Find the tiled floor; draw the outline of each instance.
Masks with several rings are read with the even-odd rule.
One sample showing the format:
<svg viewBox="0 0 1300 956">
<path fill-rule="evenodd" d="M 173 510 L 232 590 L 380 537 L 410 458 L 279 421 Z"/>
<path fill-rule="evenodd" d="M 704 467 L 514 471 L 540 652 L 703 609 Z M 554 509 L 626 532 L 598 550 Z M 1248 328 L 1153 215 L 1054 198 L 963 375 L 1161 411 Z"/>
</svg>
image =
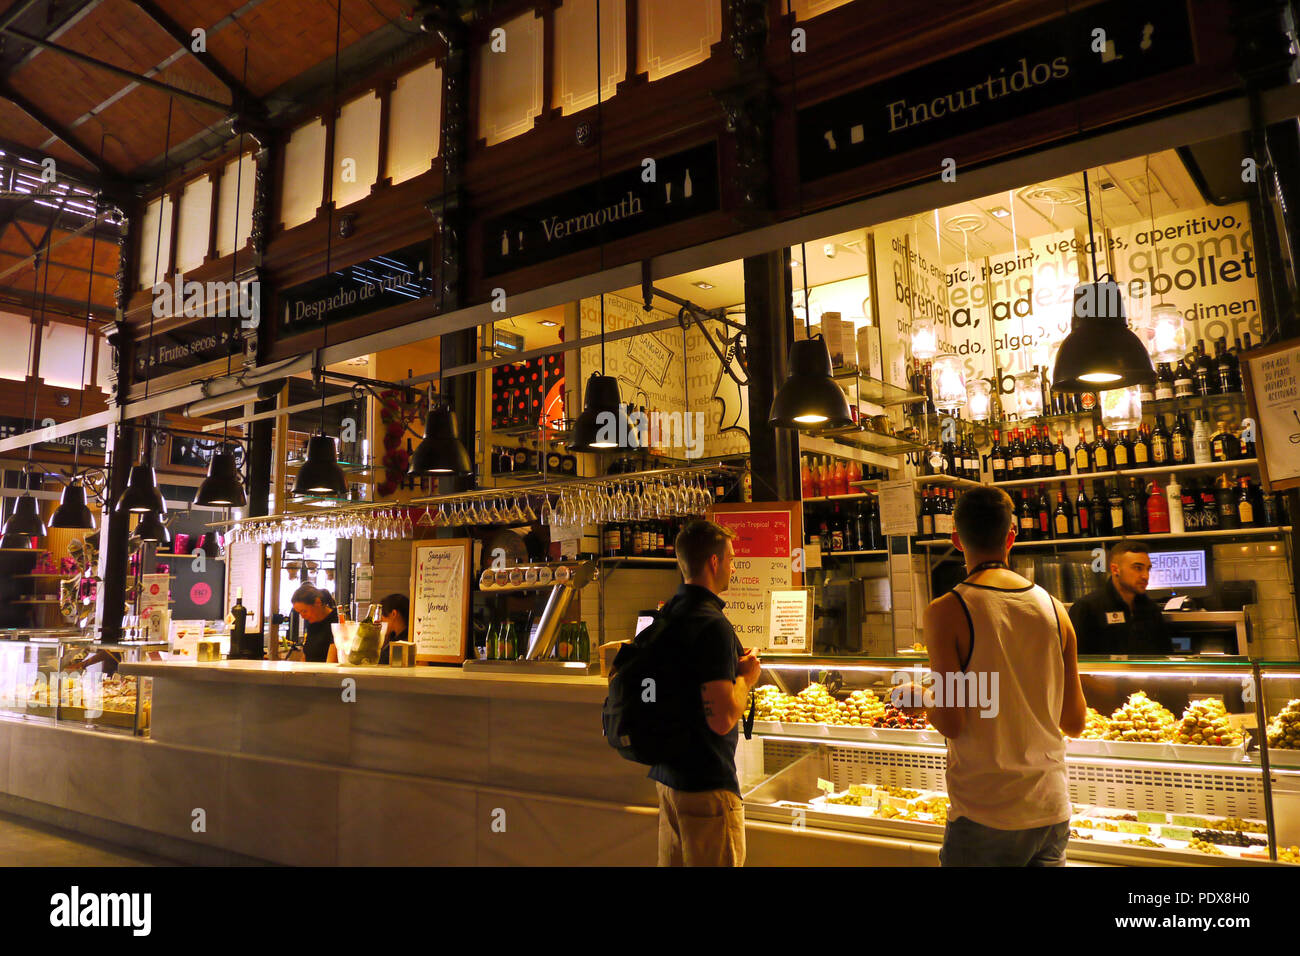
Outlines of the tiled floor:
<svg viewBox="0 0 1300 956">
<path fill-rule="evenodd" d="M 113 845 L 99 840 L 18 817 L 0 814 L 0 866 L 34 867 L 49 866 L 67 867 L 166 866 L 176 865 L 173 861 Z"/>
</svg>

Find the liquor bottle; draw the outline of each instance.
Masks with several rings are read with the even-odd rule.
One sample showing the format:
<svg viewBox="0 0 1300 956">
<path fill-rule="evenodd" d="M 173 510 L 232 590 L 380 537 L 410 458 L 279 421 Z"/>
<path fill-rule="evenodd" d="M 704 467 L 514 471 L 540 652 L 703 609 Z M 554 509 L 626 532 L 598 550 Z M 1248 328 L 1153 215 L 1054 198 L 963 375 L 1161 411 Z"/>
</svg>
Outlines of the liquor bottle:
<svg viewBox="0 0 1300 956">
<path fill-rule="evenodd" d="M 1191 366 L 1185 357 L 1177 363 L 1173 371 L 1174 381 L 1174 398 L 1193 397 L 1195 393 L 1194 376 Z"/>
<path fill-rule="evenodd" d="M 1252 436 L 1254 432 L 1243 432 L 1239 427 L 1237 433 L 1240 456 L 1247 459 L 1252 459 L 1256 458 L 1256 453 L 1255 442 Z"/>
<path fill-rule="evenodd" d="M 1135 433 L 1132 448 L 1132 462 L 1134 467 L 1141 468 L 1150 464 L 1151 454 L 1151 446 L 1147 428 L 1144 423 Z"/>
<path fill-rule="evenodd" d="M 1148 533 L 1154 534 L 1167 533 L 1171 532 L 1171 514 L 1166 493 L 1154 480 L 1151 485 L 1152 491 L 1148 496 L 1146 503 L 1146 525 Z"/>
<path fill-rule="evenodd" d="M 848 536 L 849 550 L 863 551 L 869 549 L 868 542 L 867 522 L 862 501 L 859 502 L 854 511 L 850 524 L 851 532 Z"/>
<path fill-rule="evenodd" d="M 1017 518 L 1019 529 L 1019 539 L 1023 541 L 1036 541 L 1037 517 L 1036 511 L 1031 508 L 1027 489 L 1022 489 L 1017 509 Z"/>
<path fill-rule="evenodd" d="M 950 537 L 954 529 L 953 504 L 951 497 L 951 489 L 937 489 L 937 501 L 938 505 L 935 520 L 935 532 L 938 537 Z"/>
<path fill-rule="evenodd" d="M 854 492 L 858 490 L 855 483 L 863 481 L 863 474 L 861 462 L 853 461 L 849 463 L 847 471 L 849 488 L 846 493 Z M 751 478 L 751 498 L 746 500 L 752 500 L 752 475 Z"/>
<path fill-rule="evenodd" d="M 1091 502 L 1085 493 L 1083 484 L 1080 483 L 1075 501 L 1074 508 L 1076 518 L 1078 535 L 1082 537 L 1091 536 Z"/>
<path fill-rule="evenodd" d="M 1217 505 L 1221 529 L 1236 529 L 1240 527 L 1240 517 L 1236 489 L 1228 479 L 1226 475 L 1220 475 L 1214 486 L 1214 495 Z"/>
<path fill-rule="evenodd" d="M 1026 468 L 1026 454 L 1018 429 L 1013 434 L 1011 442 L 1008 474 L 1011 479 L 1017 480 L 1027 477 Z"/>
<path fill-rule="evenodd" d="M 622 547 L 621 527 L 615 524 L 607 526 L 604 533 L 604 538 L 605 552 L 606 556 L 613 557 L 620 555 Z"/>
<path fill-rule="evenodd" d="M 231 659 L 239 659 L 245 656 L 244 645 L 248 610 L 242 603 L 242 586 L 235 586 L 235 600 L 226 617 L 230 639 L 227 657 Z"/>
<path fill-rule="evenodd" d="M 1144 523 L 1143 505 L 1139 497 L 1136 479 L 1130 478 L 1128 492 L 1124 499 L 1123 508 L 1123 518 L 1125 533 L 1140 533 Z"/>
<path fill-rule="evenodd" d="M 1000 430 L 994 430 L 992 443 L 989 455 L 989 463 L 993 482 L 1007 481 L 1007 462 L 1006 453 L 1001 443 Z"/>
<path fill-rule="evenodd" d="M 884 546 L 884 538 L 882 533 L 880 512 L 878 499 L 874 496 L 870 500 L 870 527 L 871 539 L 870 549 L 875 550 L 882 550 Z"/>
<path fill-rule="evenodd" d="M 1093 453 L 1094 467 L 1097 472 L 1111 471 L 1111 458 L 1112 446 L 1104 427 L 1098 425 L 1095 433 L 1096 437 L 1093 447 Z"/>
<path fill-rule="evenodd" d="M 1157 370 L 1157 379 L 1155 387 L 1155 401 L 1172 400 L 1175 396 L 1175 387 L 1172 366 L 1168 363 L 1160 363 Z"/>
<path fill-rule="evenodd" d="M 1073 508 L 1066 498 L 1062 489 L 1058 489 L 1056 506 L 1053 517 L 1054 525 L 1053 529 L 1055 538 L 1068 538 L 1076 536 L 1076 532 Z"/>
<path fill-rule="evenodd" d="M 968 470 L 967 479 L 974 481 L 982 481 L 982 476 L 981 457 L 978 448 L 976 447 L 974 435 L 968 433 L 967 438 L 967 452 Z"/>
<path fill-rule="evenodd" d="M 1182 489 L 1177 481 L 1176 476 L 1171 475 L 1165 490 L 1166 508 L 1168 515 L 1168 531 L 1173 534 L 1182 534 L 1185 530 L 1185 524 Z"/>
<path fill-rule="evenodd" d="M 1044 486 L 1040 484 L 1035 508 L 1037 515 L 1037 523 L 1038 540 L 1048 540 L 1053 537 L 1052 528 L 1052 508 Z"/>
<path fill-rule="evenodd" d="M 1057 476 L 1068 476 L 1071 472 L 1071 456 L 1069 450 L 1064 442 L 1063 430 L 1058 429 L 1057 441 L 1053 451 L 1053 474 Z"/>
<path fill-rule="evenodd" d="M 1187 485 L 1182 488 L 1182 506 L 1184 530 L 1189 531 L 1201 530 L 1204 526 L 1200 493 L 1195 478 L 1189 478 Z"/>
<path fill-rule="evenodd" d="M 1261 520 L 1262 526 L 1269 527 L 1279 526 L 1278 513 L 1278 493 L 1269 494 L 1260 488 L 1261 496 L 1260 500 L 1261 508 Z"/>
<path fill-rule="evenodd" d="M 844 459 L 840 459 L 836 464 L 834 476 L 835 494 L 840 495 L 847 495 L 850 491 L 848 484 L 848 468 L 847 463 Z"/>
<path fill-rule="evenodd" d="M 1184 412 L 1178 411 L 1171 437 L 1171 459 L 1175 465 L 1188 464 L 1193 461 L 1193 437 Z"/>
<path fill-rule="evenodd" d="M 1226 394 L 1241 392 L 1241 383 L 1238 359 L 1227 347 L 1226 337 L 1219 337 L 1215 342 L 1215 357 L 1214 362 L 1221 393 Z"/>
<path fill-rule="evenodd" d="M 1093 469 L 1091 452 L 1084 429 L 1080 425 L 1079 438 L 1074 450 L 1075 470 L 1080 475 L 1092 473 Z"/>
<path fill-rule="evenodd" d="M 1193 364 L 1194 387 L 1197 395 L 1206 396 L 1217 394 L 1221 391 L 1216 367 L 1205 350 L 1203 340 L 1198 340 L 1195 350 L 1195 360 Z"/>
<path fill-rule="evenodd" d="M 816 497 L 812 470 L 809 464 L 809 456 L 805 455 L 801 459 L 801 493 L 804 500 Z"/>
<path fill-rule="evenodd" d="M 1089 535 L 1095 537 L 1109 535 L 1111 527 L 1109 505 L 1105 484 L 1103 481 L 1099 487 L 1094 488 L 1094 495 L 1090 501 L 1089 510 Z"/>
<path fill-rule="evenodd" d="M 844 536 L 844 524 L 838 504 L 834 509 L 830 522 L 831 544 L 831 552 L 838 552 L 846 550 Z"/>
<path fill-rule="evenodd" d="M 927 488 L 923 493 L 921 511 L 922 535 L 927 538 L 933 537 L 935 533 L 934 514 L 933 507 L 934 501 L 931 495 L 931 490 Z"/>
<path fill-rule="evenodd" d="M 1132 441 L 1129 430 L 1123 430 L 1117 434 L 1113 442 L 1112 455 L 1113 467 L 1118 470 L 1129 467 L 1132 462 Z"/>
<path fill-rule="evenodd" d="M 1151 465 L 1166 465 L 1170 463 L 1171 458 L 1170 435 L 1165 426 L 1163 414 L 1156 414 L 1155 419 L 1155 425 L 1151 433 Z"/>
<path fill-rule="evenodd" d="M 1209 464 L 1212 460 L 1210 442 L 1211 433 L 1208 422 L 1202 415 L 1198 414 L 1193 425 L 1192 442 L 1192 459 L 1195 464 Z"/>
<path fill-rule="evenodd" d="M 1247 476 L 1241 476 L 1239 480 L 1239 487 L 1237 501 L 1240 526 L 1244 528 L 1257 527 L 1263 525 L 1263 508 L 1256 489 Z"/>
<path fill-rule="evenodd" d="M 1140 396 L 1140 401 L 1144 404 L 1152 402 L 1156 400 L 1153 383 L 1143 382 L 1139 384 Z"/>
<path fill-rule="evenodd" d="M 1220 518 L 1212 480 L 1207 477 L 1199 487 L 1195 486 L 1193 478 L 1194 496 L 1197 500 L 1199 530 L 1214 530 L 1220 528 Z"/>
<path fill-rule="evenodd" d="M 1240 443 L 1235 434 L 1229 429 L 1226 421 L 1219 420 L 1217 424 L 1217 428 L 1210 438 L 1211 459 L 1218 462 L 1235 460 L 1242 457 Z"/>
<path fill-rule="evenodd" d="M 1109 534 L 1122 535 L 1129 531 L 1126 521 L 1125 500 L 1120 489 L 1118 480 L 1114 487 L 1108 491 L 1109 519 Z"/>
<path fill-rule="evenodd" d="M 1028 445 L 1026 452 L 1026 463 L 1027 471 L 1024 477 L 1042 477 L 1044 464 L 1042 450 L 1037 435 L 1037 428 L 1031 428 L 1029 432 Z"/>
</svg>

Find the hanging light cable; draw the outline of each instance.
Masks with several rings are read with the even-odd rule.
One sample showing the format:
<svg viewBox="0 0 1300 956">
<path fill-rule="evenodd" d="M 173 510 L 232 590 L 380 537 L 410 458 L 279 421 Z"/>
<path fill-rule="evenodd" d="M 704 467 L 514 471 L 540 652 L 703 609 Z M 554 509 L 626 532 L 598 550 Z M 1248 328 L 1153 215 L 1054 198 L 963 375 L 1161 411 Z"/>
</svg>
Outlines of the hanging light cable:
<svg viewBox="0 0 1300 956">
<path fill-rule="evenodd" d="M 1146 349 L 1136 334 L 1128 327 L 1119 286 L 1109 274 L 1104 278 L 1097 273 L 1095 236 L 1093 228 L 1088 172 L 1083 172 L 1092 269 L 1089 281 L 1075 287 L 1072 326 L 1057 355 L 1051 386 L 1053 392 L 1091 392 L 1099 386 L 1114 389 L 1155 381 L 1155 372 Z"/>
<path fill-rule="evenodd" d="M 23 468 L 24 492 L 17 501 L 14 512 L 4 526 L 4 547 L 31 547 L 31 537 L 44 537 L 48 532 L 40 513 L 38 504 L 31 492 L 33 467 L 32 460 L 33 444 L 27 444 L 27 460 Z M 40 306 L 39 319 L 31 323 L 27 364 L 32 386 L 31 417 L 29 431 L 35 432 L 39 386 L 36 381 L 39 377 L 39 370 L 31 367 L 36 354 L 35 339 L 43 326 L 45 297 L 43 291 L 39 295 Z M 39 270 L 43 258 L 45 266 L 45 288 L 48 288 L 49 256 L 49 242 L 53 224 L 52 220 L 51 228 L 47 231 L 43 256 L 38 252 L 33 261 L 33 300 L 37 300 Z"/>
</svg>

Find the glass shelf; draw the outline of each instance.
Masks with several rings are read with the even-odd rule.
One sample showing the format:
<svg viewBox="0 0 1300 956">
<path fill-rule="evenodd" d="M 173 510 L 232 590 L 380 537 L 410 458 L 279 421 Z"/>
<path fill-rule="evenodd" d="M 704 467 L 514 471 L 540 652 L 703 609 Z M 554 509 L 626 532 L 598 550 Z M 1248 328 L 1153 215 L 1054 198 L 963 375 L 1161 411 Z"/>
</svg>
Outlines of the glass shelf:
<svg viewBox="0 0 1300 956">
<path fill-rule="evenodd" d="M 964 488 L 972 488 L 981 487 L 983 483 L 952 475 L 942 474 L 915 476 L 912 480 L 917 486 L 935 485 L 952 486 Z M 881 479 L 871 479 L 857 482 L 849 483 L 855 487 L 876 488 L 881 483 Z"/>
<path fill-rule="evenodd" d="M 1173 538 L 1225 538 L 1247 536 L 1278 536 L 1292 532 L 1291 526 L 1275 526 L 1266 528 L 1220 529 L 1193 531 L 1186 531 L 1179 533 L 1149 533 L 1053 539 L 1033 541 L 1015 541 L 1012 548 L 1027 548 L 1070 547 L 1119 541 L 1123 538 L 1141 540 L 1157 540 Z M 916 546 L 929 549 L 952 546 L 951 540 L 946 538 L 917 540 Z"/>
<path fill-rule="evenodd" d="M 1177 465 L 1148 466 L 1109 471 L 993 482 L 994 486 L 999 488 L 1018 487 L 1040 484 L 1059 484 L 1090 480 L 1103 480 L 1124 477 L 1153 476 L 1186 473 L 1212 473 L 1230 471 L 1240 468 L 1258 468 L 1258 458 L 1246 458 L 1223 462 L 1197 463 Z"/>
<path fill-rule="evenodd" d="M 914 403 L 925 400 L 925 396 L 896 385 L 862 374 L 861 368 L 843 368 L 833 372 L 832 378 L 838 381 L 854 381 L 856 385 L 857 398 L 868 403 L 885 407 Z"/>
<path fill-rule="evenodd" d="M 809 437 L 826 440 L 849 445 L 887 456 L 922 452 L 926 450 L 924 446 L 895 435 L 889 435 L 856 426 L 809 433 Z"/>
<path fill-rule="evenodd" d="M 1166 415 L 1184 411 L 1194 412 L 1224 410 L 1237 414 L 1246 407 L 1246 400 L 1241 392 L 1209 396 L 1198 396 L 1143 402 L 1142 408 L 1144 416 L 1157 414 Z M 1029 418 L 1012 418 L 975 422 L 967 418 L 953 416 L 960 424 L 987 429 L 1011 430 L 1028 427 L 1095 421 L 1100 416 L 1100 408 L 1090 410 L 1062 413 Z M 909 413 L 909 419 L 913 421 L 925 420 L 936 427 L 948 416 L 932 414 L 922 415 Z M 1211 423 L 1216 419 L 1211 415 Z"/>
</svg>

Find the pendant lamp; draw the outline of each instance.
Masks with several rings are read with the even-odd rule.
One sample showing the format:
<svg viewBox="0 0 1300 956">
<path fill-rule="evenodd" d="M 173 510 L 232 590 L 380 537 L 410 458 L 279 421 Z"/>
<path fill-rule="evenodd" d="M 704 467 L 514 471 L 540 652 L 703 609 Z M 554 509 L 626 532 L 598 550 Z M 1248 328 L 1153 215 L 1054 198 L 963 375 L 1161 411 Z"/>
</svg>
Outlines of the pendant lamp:
<svg viewBox="0 0 1300 956">
<path fill-rule="evenodd" d="M 133 532 L 133 536 L 143 541 L 154 541 L 161 545 L 168 545 L 171 541 L 171 533 L 162 521 L 159 513 L 151 511 L 141 515 Z"/>
<path fill-rule="evenodd" d="M 1074 289 L 1074 307 L 1071 331 L 1062 343 L 1056 359 L 1051 386 L 1053 392 L 1089 392 L 1099 389 L 1120 389 L 1133 385 L 1154 384 L 1156 375 L 1146 348 L 1136 334 L 1128 327 L 1119 287 L 1111 277 L 1104 281 L 1083 283 Z"/>
<path fill-rule="evenodd" d="M 196 504 L 205 506 L 228 507 L 243 507 L 248 503 L 242 480 L 233 454 L 227 446 L 223 446 L 211 459 L 207 476 L 201 485 L 195 499 Z"/>
<path fill-rule="evenodd" d="M 60 503 L 54 513 L 50 522 L 51 527 L 65 529 L 93 529 L 96 525 L 92 514 L 86 503 L 84 484 L 79 475 L 70 480 L 63 490 Z"/>
<path fill-rule="evenodd" d="M 458 422 L 451 406 L 436 396 L 431 396 L 431 406 L 426 421 L 424 437 L 413 452 L 408 470 L 408 475 L 449 475 L 466 476 L 472 472 L 472 463 L 469 453 L 460 439 Z"/>
<path fill-rule="evenodd" d="M 322 433 L 312 437 L 309 441 L 306 458 L 299 470 L 292 490 L 295 496 L 320 495 L 329 495 L 342 498 L 347 494 L 346 478 L 338 462 L 335 443 L 333 439 Z"/>
<path fill-rule="evenodd" d="M 772 427 L 811 429 L 847 427 L 854 424 L 847 397 L 833 379 L 831 358 L 823 336 L 818 335 L 813 338 L 792 342 L 789 355 L 790 375 L 777 392 L 772 404 L 768 421 Z"/>
<path fill-rule="evenodd" d="M 47 533 L 46 526 L 40 515 L 36 500 L 28 491 L 18 499 L 14 513 L 9 519 L 5 526 L 4 531 L 5 535 L 14 534 L 27 536 L 44 537 Z"/>
<path fill-rule="evenodd" d="M 10 532 L 6 531 L 0 539 L 0 549 L 6 550 L 21 549 L 32 549 L 34 546 L 31 536 L 14 532 Z"/>
<path fill-rule="evenodd" d="M 573 447 L 585 451 L 600 451 L 618 447 L 618 421 L 621 405 L 621 399 L 617 379 L 608 375 L 593 373 L 588 379 L 585 390 L 583 410 L 575 425 Z M 609 427 L 612 423 L 613 427 L 612 436 Z"/>
<path fill-rule="evenodd" d="M 115 508 L 116 513 L 142 513 L 151 511 L 166 514 L 166 506 L 157 484 L 156 473 L 152 465 L 144 462 L 132 466 L 127 487 L 117 501 Z"/>
</svg>

